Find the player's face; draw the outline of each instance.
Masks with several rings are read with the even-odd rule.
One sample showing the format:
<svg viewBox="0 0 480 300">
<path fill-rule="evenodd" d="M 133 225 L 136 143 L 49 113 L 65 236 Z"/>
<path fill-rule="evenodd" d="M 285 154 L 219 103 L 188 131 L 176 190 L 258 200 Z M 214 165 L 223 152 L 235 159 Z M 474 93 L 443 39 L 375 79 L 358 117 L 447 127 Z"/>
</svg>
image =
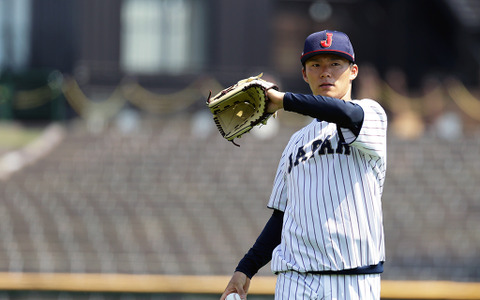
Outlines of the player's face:
<svg viewBox="0 0 480 300">
<path fill-rule="evenodd" d="M 345 100 L 351 100 L 351 83 L 356 77 L 358 73 L 358 66 L 339 56 L 331 54 L 320 54 L 309 59 L 302 70 L 304 80 L 308 83 L 314 95 L 318 95 L 332 97 Z"/>
</svg>

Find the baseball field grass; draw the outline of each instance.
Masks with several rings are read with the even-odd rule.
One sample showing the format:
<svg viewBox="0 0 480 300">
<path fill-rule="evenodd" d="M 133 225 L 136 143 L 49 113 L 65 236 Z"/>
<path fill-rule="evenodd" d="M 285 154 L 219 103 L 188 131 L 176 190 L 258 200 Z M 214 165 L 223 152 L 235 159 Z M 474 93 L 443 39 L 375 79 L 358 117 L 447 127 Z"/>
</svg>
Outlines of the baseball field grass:
<svg viewBox="0 0 480 300">
<path fill-rule="evenodd" d="M 25 146 L 37 138 L 42 132 L 42 128 L 28 128 L 23 126 L 19 124 L 8 122 L 10 123 L 0 123 L 0 153 L 21 148 Z"/>
</svg>

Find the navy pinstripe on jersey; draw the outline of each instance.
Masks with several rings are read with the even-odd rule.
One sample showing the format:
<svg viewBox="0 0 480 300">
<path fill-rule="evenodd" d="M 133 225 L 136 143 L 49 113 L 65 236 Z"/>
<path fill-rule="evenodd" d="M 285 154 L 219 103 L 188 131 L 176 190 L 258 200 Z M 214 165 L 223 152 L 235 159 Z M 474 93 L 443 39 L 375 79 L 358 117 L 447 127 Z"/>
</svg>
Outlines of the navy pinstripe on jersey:
<svg viewBox="0 0 480 300">
<path fill-rule="evenodd" d="M 277 171 L 268 207 L 284 211 L 284 221 L 281 244 L 274 249 L 271 266 L 274 272 L 293 270 L 300 272 L 334 270 L 342 270 L 377 264 L 385 259 L 381 201 L 386 169 L 386 140 L 387 120 L 385 112 L 377 102 L 369 99 L 352 101 L 364 109 L 364 120 L 358 137 L 347 129 L 340 128 L 340 134 L 336 124 L 315 120 L 294 134 L 283 152 Z"/>
</svg>

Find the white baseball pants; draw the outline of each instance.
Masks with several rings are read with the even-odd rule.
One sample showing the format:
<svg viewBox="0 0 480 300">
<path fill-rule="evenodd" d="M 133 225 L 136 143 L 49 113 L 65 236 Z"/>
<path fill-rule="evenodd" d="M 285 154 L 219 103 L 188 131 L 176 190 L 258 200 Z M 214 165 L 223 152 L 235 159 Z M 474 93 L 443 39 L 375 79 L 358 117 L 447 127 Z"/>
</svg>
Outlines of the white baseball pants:
<svg viewBox="0 0 480 300">
<path fill-rule="evenodd" d="M 293 272 L 294 271 L 284 272 L 278 274 L 275 295 L 275 300 L 305 300 L 309 299 L 328 300 L 361 300 L 365 299 L 372 300 L 380 300 L 380 293 L 381 285 L 380 274 L 341 275 L 323 275 Z"/>
</svg>

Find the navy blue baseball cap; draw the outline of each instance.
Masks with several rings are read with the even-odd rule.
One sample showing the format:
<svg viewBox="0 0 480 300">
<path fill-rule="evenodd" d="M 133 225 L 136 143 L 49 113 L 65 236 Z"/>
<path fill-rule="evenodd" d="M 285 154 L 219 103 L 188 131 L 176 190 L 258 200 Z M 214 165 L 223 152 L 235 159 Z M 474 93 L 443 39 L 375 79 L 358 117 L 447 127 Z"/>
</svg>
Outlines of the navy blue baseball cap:
<svg viewBox="0 0 480 300">
<path fill-rule="evenodd" d="M 316 55 L 326 53 L 335 54 L 347 59 L 351 62 L 355 63 L 355 57 L 353 47 L 348 36 L 345 33 L 337 31 L 326 30 L 317 32 L 310 35 L 305 39 L 304 49 L 302 53 L 301 58 L 302 65 L 305 65 L 305 62 L 310 58 Z"/>
</svg>

